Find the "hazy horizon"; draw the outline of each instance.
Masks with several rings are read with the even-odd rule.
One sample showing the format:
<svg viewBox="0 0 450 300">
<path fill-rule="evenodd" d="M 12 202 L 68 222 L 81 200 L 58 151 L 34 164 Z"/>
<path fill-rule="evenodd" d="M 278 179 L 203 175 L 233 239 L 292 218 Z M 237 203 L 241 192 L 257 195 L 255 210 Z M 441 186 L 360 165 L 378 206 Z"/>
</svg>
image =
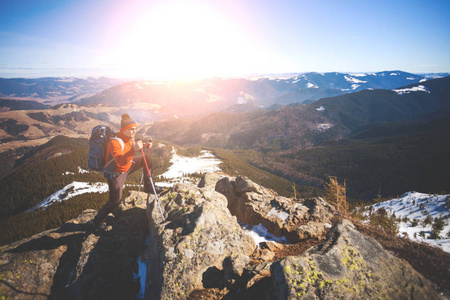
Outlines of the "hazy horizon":
<svg viewBox="0 0 450 300">
<path fill-rule="evenodd" d="M 139 78 L 148 80 L 189 79 L 212 77 L 244 77 L 271 74 L 316 72 L 365 73 L 399 70 L 415 74 L 432 73 L 445 73 L 450 71 L 450 2 L 446 1 L 356 1 L 352 0 L 336 1 L 327 0 L 311 1 L 300 0 L 260 1 L 219 0 L 215 1 L 197 0 L 184 0 L 154 1 L 138 0 L 113 2 L 105 0 L 34 1 L 30 0 L 16 1 L 6 0 L 0 2 L 0 78 L 77 77 Z"/>
</svg>

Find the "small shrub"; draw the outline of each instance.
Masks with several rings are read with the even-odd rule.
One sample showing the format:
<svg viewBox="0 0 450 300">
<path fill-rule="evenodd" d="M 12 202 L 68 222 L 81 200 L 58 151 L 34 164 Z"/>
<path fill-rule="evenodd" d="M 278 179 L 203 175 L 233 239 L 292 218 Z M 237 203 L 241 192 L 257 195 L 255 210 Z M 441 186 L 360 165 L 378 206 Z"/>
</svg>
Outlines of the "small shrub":
<svg viewBox="0 0 450 300">
<path fill-rule="evenodd" d="M 445 207 L 450 209 L 450 196 L 447 196 L 445 199 L 445 204 L 444 205 Z"/>
<path fill-rule="evenodd" d="M 428 216 L 424 219 L 423 223 L 424 227 L 428 225 L 432 224 L 433 219 L 432 218 L 430 215 L 426 215 Z"/>
<path fill-rule="evenodd" d="M 433 223 L 432 226 L 432 230 L 429 238 L 432 239 L 440 239 L 439 233 L 440 235 L 440 233 L 443 229 L 445 225 L 445 223 L 442 219 L 438 218 L 435 218 Z"/>
<path fill-rule="evenodd" d="M 398 234 L 399 229 L 398 231 L 397 221 L 395 217 L 393 216 L 388 217 L 386 209 L 380 208 L 377 212 L 377 213 L 371 215 L 370 218 L 370 222 L 375 226 L 381 228 L 386 232 L 391 234 L 394 235 Z"/>
</svg>

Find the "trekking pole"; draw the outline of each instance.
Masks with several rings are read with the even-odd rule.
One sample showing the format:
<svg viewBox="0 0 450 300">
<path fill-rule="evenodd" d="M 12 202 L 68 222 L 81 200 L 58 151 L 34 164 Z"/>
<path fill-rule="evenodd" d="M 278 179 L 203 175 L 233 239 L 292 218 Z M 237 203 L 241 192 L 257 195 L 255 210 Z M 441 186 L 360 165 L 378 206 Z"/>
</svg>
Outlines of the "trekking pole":
<svg viewBox="0 0 450 300">
<path fill-rule="evenodd" d="M 138 193 L 140 192 L 141 186 L 143 182 L 144 172 L 143 170 L 142 172 L 139 184 Z"/>
<path fill-rule="evenodd" d="M 141 176 L 139 184 L 138 192 L 139 196 L 139 199 L 141 199 L 140 194 L 140 190 L 143 183 L 144 171 L 143 169 Z M 147 155 L 149 155 L 150 147 L 148 147 L 147 150 Z"/>
<path fill-rule="evenodd" d="M 144 162 L 146 167 L 147 173 L 151 183 L 158 206 L 161 216 L 163 220 L 164 222 L 165 220 L 165 219 L 160 205 L 156 190 L 153 182 L 149 168 L 145 157 L 143 149 L 141 147 L 141 151 Z M 148 194 L 147 203 L 148 205 L 148 200 L 150 196 L 150 194 Z"/>
</svg>

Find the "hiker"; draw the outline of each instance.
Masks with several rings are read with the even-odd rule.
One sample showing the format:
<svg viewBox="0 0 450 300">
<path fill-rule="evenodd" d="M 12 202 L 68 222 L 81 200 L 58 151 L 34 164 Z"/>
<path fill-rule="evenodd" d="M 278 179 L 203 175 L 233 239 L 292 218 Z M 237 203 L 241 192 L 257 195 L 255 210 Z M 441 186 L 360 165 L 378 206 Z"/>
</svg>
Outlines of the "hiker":
<svg viewBox="0 0 450 300">
<path fill-rule="evenodd" d="M 145 162 L 142 155 L 134 156 L 136 152 L 140 151 L 144 148 L 151 148 L 152 143 L 148 142 L 144 144 L 141 140 L 135 141 L 135 137 L 137 129 L 137 123 L 127 114 L 122 114 L 120 133 L 116 133 L 116 137 L 109 140 L 106 149 L 106 161 L 112 161 L 105 166 L 104 175 L 107 180 L 109 188 L 109 200 L 98 212 L 91 224 L 97 227 L 101 225 L 107 215 L 115 210 L 119 207 L 122 196 L 123 188 L 126 179 L 128 175 L 142 168 L 145 170 Z M 148 176 L 144 176 L 144 192 L 148 193 L 152 192 L 152 187 Z M 152 166 L 150 158 L 146 154 L 145 159 L 150 170 Z"/>
</svg>

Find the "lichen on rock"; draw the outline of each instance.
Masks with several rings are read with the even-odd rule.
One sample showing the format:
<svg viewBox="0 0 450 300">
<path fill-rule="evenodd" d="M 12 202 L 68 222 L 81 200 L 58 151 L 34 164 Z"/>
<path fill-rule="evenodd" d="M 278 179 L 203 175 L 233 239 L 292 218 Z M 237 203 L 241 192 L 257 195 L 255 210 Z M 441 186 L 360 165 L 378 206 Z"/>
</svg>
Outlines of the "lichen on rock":
<svg viewBox="0 0 450 300">
<path fill-rule="evenodd" d="M 330 231 L 325 242 L 296 257 L 287 257 L 271 265 L 272 279 L 279 299 L 337 299 L 440 299 L 432 287 L 429 282 L 404 261 L 393 256 L 387 252 L 374 240 L 365 236 L 358 232 L 350 221 L 344 220 L 338 222 Z"/>
</svg>

